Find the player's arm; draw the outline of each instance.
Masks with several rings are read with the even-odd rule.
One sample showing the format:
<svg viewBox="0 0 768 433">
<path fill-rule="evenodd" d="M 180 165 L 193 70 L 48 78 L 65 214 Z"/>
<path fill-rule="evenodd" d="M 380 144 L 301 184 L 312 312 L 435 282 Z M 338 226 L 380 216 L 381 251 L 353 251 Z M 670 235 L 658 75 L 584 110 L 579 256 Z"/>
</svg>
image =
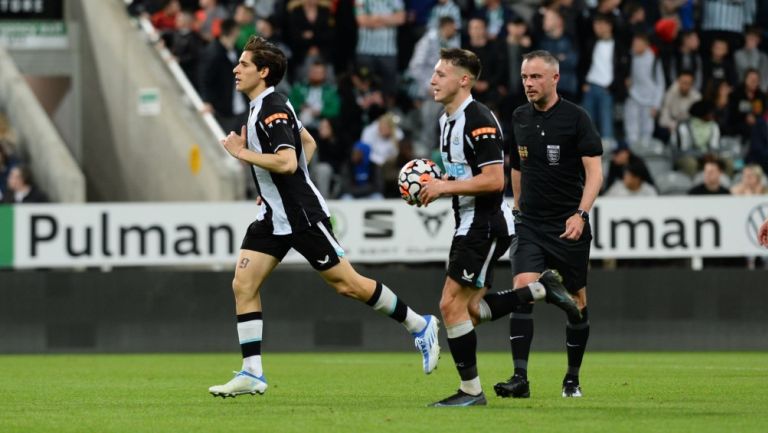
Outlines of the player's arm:
<svg viewBox="0 0 768 433">
<path fill-rule="evenodd" d="M 758 241 L 762 246 L 767 247 L 768 247 L 768 218 L 767 218 L 760 227 L 758 235 Z"/>
<path fill-rule="evenodd" d="M 585 171 L 585 184 L 579 206 L 579 209 L 589 213 L 599 192 L 603 181 L 601 156 L 585 156 L 581 158 Z M 564 233 L 559 237 L 572 240 L 576 240 L 580 238 L 586 222 L 577 212 L 567 219 Z"/>
<path fill-rule="evenodd" d="M 295 172 L 297 168 L 297 159 L 295 151 L 292 145 L 278 146 L 276 153 L 258 153 L 246 148 L 245 145 L 246 127 L 243 125 L 240 136 L 232 131 L 226 138 L 219 141 L 234 158 L 259 167 L 271 172 L 281 174 L 291 174 Z"/>
<path fill-rule="evenodd" d="M 499 162 L 485 165 L 481 167 L 481 173 L 466 180 L 456 180 L 454 181 L 428 178 L 423 184 L 419 195 L 419 199 L 422 204 L 426 205 L 439 197 L 455 195 L 474 196 L 492 193 L 497 193 L 503 191 L 505 182 L 504 175 L 503 163 Z"/>
<path fill-rule="evenodd" d="M 300 134 L 301 142 L 307 164 L 309 164 L 312 159 L 315 152 L 317 148 L 316 142 L 306 128 L 303 128 Z"/>
<path fill-rule="evenodd" d="M 518 169 L 512 168 L 510 173 L 511 185 L 513 193 L 513 209 L 519 209 L 520 203 L 521 191 L 521 171 Z"/>
</svg>

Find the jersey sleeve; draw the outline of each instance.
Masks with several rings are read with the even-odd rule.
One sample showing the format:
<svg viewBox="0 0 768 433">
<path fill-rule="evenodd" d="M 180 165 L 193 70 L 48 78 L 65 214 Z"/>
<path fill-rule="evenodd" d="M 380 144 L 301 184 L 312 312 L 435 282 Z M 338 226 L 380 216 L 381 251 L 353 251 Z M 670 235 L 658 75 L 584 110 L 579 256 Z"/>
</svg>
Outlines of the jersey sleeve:
<svg viewBox="0 0 768 433">
<path fill-rule="evenodd" d="M 468 119 L 468 126 L 465 130 L 467 135 L 466 139 L 470 141 L 471 145 L 474 149 L 477 160 L 477 166 L 481 168 L 486 165 L 495 164 L 503 164 L 503 136 L 499 125 L 491 115 L 487 118 L 478 116 L 478 119 Z"/>
<path fill-rule="evenodd" d="M 288 106 L 283 107 L 275 107 L 270 110 L 263 110 L 261 122 L 264 130 L 267 135 L 275 153 L 282 148 L 287 148 L 296 149 L 296 144 L 293 131 L 300 128 L 298 121 Z"/>
<path fill-rule="evenodd" d="M 577 148 L 580 156 L 599 156 L 603 154 L 602 142 L 599 135 L 596 130 L 594 124 L 585 112 L 582 112 L 579 118 L 579 123 L 577 126 Z"/>
<path fill-rule="evenodd" d="M 510 165 L 512 169 L 519 171 L 521 170 L 520 162 L 521 162 L 518 145 L 514 129 L 514 125 L 512 129 L 506 136 L 507 150 L 510 160 Z M 516 120 L 516 116 L 513 115 L 513 125 Z"/>
</svg>

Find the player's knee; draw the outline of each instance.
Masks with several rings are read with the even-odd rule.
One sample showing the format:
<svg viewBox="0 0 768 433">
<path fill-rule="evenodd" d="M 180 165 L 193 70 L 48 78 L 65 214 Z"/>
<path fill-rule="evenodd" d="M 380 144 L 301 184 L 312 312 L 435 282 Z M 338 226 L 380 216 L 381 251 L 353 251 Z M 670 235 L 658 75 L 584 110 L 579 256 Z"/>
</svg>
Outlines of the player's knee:
<svg viewBox="0 0 768 433">
<path fill-rule="evenodd" d="M 258 286 L 252 282 L 241 278 L 235 277 L 232 282 L 232 287 L 236 302 L 248 301 L 252 299 L 257 296 L 258 292 Z"/>
<path fill-rule="evenodd" d="M 440 301 L 440 305 L 439 305 L 442 317 L 450 323 L 452 318 L 460 314 L 460 303 L 455 296 L 443 296 Z"/>
</svg>

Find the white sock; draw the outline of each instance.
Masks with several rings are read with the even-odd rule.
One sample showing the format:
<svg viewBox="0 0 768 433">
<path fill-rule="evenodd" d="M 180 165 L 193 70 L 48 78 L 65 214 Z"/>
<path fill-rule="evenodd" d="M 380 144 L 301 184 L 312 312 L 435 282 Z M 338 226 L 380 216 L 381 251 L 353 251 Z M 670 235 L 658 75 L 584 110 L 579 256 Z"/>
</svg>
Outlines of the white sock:
<svg viewBox="0 0 768 433">
<path fill-rule="evenodd" d="M 427 324 L 426 319 L 422 316 L 414 312 L 412 309 L 408 308 L 406 318 L 404 322 L 402 322 L 405 327 L 411 334 L 415 334 L 421 332 L 426 328 Z"/>
<path fill-rule="evenodd" d="M 251 356 L 243 359 L 242 369 L 256 376 L 262 376 L 263 374 L 261 355 L 254 355 L 256 356 Z"/>
<path fill-rule="evenodd" d="M 466 381 L 462 380 L 460 386 L 461 390 L 466 393 L 474 396 L 479 395 L 482 391 L 481 383 L 478 375 L 473 379 Z"/>
<path fill-rule="evenodd" d="M 537 301 L 544 299 L 546 296 L 546 290 L 542 283 L 538 282 L 533 282 L 527 285 L 530 289 L 534 300 Z"/>
<path fill-rule="evenodd" d="M 485 300 L 481 298 L 479 302 L 479 322 L 486 322 L 492 320 L 492 313 L 488 304 Z"/>
</svg>

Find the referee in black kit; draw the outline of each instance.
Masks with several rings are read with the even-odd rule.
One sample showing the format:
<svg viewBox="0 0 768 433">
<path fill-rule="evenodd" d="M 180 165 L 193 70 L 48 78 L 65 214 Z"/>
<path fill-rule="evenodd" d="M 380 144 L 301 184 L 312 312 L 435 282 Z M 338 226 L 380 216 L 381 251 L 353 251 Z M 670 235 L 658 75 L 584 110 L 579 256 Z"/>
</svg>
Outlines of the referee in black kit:
<svg viewBox="0 0 768 433">
<path fill-rule="evenodd" d="M 533 51 L 523 56 L 521 76 L 528 103 L 514 110 L 510 152 L 512 165 L 511 175 L 517 224 L 518 246 L 513 258 L 515 268 L 514 287 L 523 287 L 536 280 L 546 268 L 560 270 L 566 288 L 574 298 L 581 312 L 580 316 L 569 315 L 566 329 L 566 342 L 568 358 L 568 369 L 563 382 L 562 397 L 580 397 L 579 373 L 589 334 L 586 289 L 590 244 L 592 238 L 588 215 L 602 184 L 601 140 L 585 110 L 557 95 L 559 61 L 547 51 Z M 516 306 L 510 317 L 510 336 L 514 365 L 514 375 L 506 382 L 496 384 L 495 391 L 500 397 L 530 397 L 527 364 L 533 333 L 533 303 Z"/>
</svg>

